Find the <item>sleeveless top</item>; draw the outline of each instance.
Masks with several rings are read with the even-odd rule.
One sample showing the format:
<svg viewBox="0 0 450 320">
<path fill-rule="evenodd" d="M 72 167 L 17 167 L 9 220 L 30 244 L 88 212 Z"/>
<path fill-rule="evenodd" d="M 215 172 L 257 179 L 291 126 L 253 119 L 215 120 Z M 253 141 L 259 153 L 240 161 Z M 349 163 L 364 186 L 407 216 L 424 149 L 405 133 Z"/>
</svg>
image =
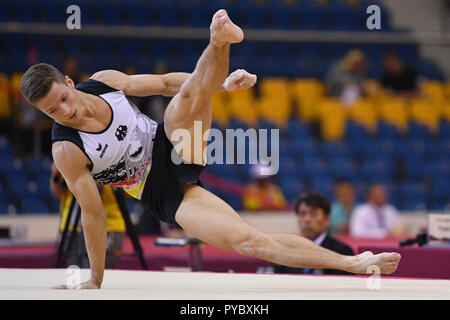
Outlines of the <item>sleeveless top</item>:
<svg viewBox="0 0 450 320">
<path fill-rule="evenodd" d="M 158 123 L 141 113 L 138 109 L 126 96 L 122 91 L 112 88 L 97 80 L 89 79 L 75 86 L 78 90 L 101 97 L 111 108 L 112 114 L 110 122 L 105 129 L 99 132 L 88 132 L 64 126 L 54 121 L 52 132 L 52 143 L 59 141 L 70 141 L 81 149 L 91 162 L 91 170 L 94 180 L 101 184 L 120 187 L 135 198 L 140 199 L 151 167 L 153 141 Z"/>
</svg>

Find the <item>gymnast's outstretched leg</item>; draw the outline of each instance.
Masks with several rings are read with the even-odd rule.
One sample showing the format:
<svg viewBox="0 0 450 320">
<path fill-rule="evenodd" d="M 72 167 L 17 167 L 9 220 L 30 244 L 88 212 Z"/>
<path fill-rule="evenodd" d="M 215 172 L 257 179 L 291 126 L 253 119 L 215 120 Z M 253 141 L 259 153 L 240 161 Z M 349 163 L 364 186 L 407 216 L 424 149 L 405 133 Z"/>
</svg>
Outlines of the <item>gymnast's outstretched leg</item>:
<svg viewBox="0 0 450 320">
<path fill-rule="evenodd" d="M 386 253 L 374 255 L 369 252 L 353 257 L 344 256 L 323 248 L 304 238 L 295 235 L 267 234 L 256 229 L 245 221 L 225 202 L 210 192 L 197 185 L 190 184 L 185 186 L 183 200 L 176 213 L 175 219 L 186 231 L 203 241 L 222 248 L 236 251 L 242 254 L 261 258 L 278 264 L 297 267 L 337 269 L 354 273 L 368 273 L 367 268 L 371 265 L 377 265 L 382 273 L 391 273 L 396 270 L 400 257 L 398 253 Z M 194 121 L 201 122 L 203 131 L 208 130 L 211 124 L 211 114 L 210 99 L 212 95 L 220 89 L 227 75 L 229 48 L 230 44 L 242 41 L 243 37 L 242 29 L 232 23 L 225 10 L 220 10 L 214 16 L 210 27 L 211 33 L 210 43 L 200 58 L 193 73 L 183 85 L 180 91 L 171 102 L 165 114 L 165 131 L 170 140 L 175 143 L 172 134 L 178 129 L 188 130 L 194 136 Z M 199 150 L 192 146 L 190 156 L 182 155 L 184 159 L 191 163 L 202 164 L 204 151 L 206 147 L 206 141 Z"/>
</svg>

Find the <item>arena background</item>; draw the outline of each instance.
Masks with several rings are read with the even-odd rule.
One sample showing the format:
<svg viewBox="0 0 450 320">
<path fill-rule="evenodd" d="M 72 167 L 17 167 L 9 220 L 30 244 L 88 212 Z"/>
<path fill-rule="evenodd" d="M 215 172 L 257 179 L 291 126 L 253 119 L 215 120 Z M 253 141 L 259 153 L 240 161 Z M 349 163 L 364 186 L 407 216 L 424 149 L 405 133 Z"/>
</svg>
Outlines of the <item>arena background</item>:
<svg viewBox="0 0 450 320">
<path fill-rule="evenodd" d="M 117 1 L 0 0 L 0 222 L 5 240 L 2 244 L 4 259 L 12 258 L 7 267 L 27 267 L 26 251 L 37 247 L 49 257 L 55 248 L 50 243 L 57 238 L 59 202 L 51 196 L 49 187 L 51 156 L 50 133 L 52 122 L 28 106 L 19 93 L 20 78 L 28 66 L 45 61 L 68 73 L 76 62 L 78 66 L 78 82 L 103 69 L 114 69 L 132 73 L 153 73 L 161 70 L 191 72 L 208 40 L 211 15 L 218 9 L 225 8 L 234 22 L 244 29 L 245 42 L 231 47 L 230 72 L 241 67 L 258 76 L 258 83 L 252 90 L 218 94 L 213 97 L 214 126 L 218 128 L 280 128 L 280 170 L 273 180 L 281 189 L 289 204 L 284 211 L 251 213 L 243 211 L 242 194 L 244 186 L 252 181 L 250 165 L 211 165 L 203 173 L 204 185 L 257 225 L 266 230 L 297 233 L 291 206 L 298 193 L 313 189 L 334 200 L 334 183 L 342 178 L 352 181 L 356 188 L 359 202 L 364 202 L 367 187 L 374 182 L 384 183 L 388 189 L 390 202 L 400 210 L 408 227 L 406 236 L 414 237 L 426 228 L 428 212 L 445 212 L 450 210 L 450 73 L 449 1 L 424 1 L 294 0 L 290 1 L 256 0 L 232 1 L 173 0 L 151 1 L 139 0 Z M 326 89 L 326 75 L 345 54 L 354 49 L 360 50 L 367 59 L 366 79 L 369 86 L 367 94 L 348 103 L 330 95 Z M 421 82 L 412 98 L 406 100 L 388 95 L 378 85 L 383 73 L 383 53 L 394 50 L 404 62 L 417 70 Z M 81 29 L 69 30 L 67 21 L 71 14 L 65 11 L 72 3 L 80 7 Z M 366 11 L 371 4 L 380 7 L 380 29 L 368 30 L 367 21 L 371 14 Z M 142 209 L 136 201 L 126 200 L 134 222 L 142 218 Z M 152 245 L 144 242 L 144 251 Z M 372 245 L 376 240 L 363 243 Z"/>
</svg>

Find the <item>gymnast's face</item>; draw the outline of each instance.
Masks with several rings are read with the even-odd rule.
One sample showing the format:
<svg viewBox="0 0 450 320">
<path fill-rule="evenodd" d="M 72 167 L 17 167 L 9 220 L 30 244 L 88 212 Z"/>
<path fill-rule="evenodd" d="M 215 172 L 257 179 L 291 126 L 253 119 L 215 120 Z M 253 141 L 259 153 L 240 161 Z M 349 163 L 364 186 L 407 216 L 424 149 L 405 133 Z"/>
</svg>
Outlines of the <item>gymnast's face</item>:
<svg viewBox="0 0 450 320">
<path fill-rule="evenodd" d="M 322 208 L 315 208 L 305 203 L 301 203 L 297 210 L 298 216 L 298 222 L 301 234 L 303 236 L 313 241 L 318 237 L 328 228 L 330 220 L 330 215 L 325 213 Z"/>
<path fill-rule="evenodd" d="M 45 96 L 33 104 L 41 111 L 57 122 L 64 125 L 68 125 L 76 123 L 81 114 L 80 110 L 78 110 L 79 100 L 74 87 L 74 82 L 67 76 L 65 76 L 66 83 L 53 82 L 51 89 Z"/>
</svg>

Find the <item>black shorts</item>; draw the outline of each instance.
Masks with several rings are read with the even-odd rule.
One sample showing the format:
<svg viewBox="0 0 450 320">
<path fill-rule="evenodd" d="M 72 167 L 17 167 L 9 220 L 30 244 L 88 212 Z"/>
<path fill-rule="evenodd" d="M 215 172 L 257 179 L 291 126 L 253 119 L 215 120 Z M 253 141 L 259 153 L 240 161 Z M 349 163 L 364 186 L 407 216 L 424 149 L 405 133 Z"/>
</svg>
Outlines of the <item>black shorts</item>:
<svg viewBox="0 0 450 320">
<path fill-rule="evenodd" d="M 153 143 L 151 169 L 148 176 L 141 199 L 146 209 L 156 218 L 170 224 L 176 224 L 175 215 L 183 199 L 184 195 L 183 189 L 186 184 L 193 183 L 202 186 L 198 176 L 205 167 L 197 164 L 188 164 L 182 163 L 178 165 L 173 162 L 171 156 L 173 146 L 171 142 L 167 137 L 164 130 L 164 123 L 159 123 L 157 129 Z"/>
</svg>

